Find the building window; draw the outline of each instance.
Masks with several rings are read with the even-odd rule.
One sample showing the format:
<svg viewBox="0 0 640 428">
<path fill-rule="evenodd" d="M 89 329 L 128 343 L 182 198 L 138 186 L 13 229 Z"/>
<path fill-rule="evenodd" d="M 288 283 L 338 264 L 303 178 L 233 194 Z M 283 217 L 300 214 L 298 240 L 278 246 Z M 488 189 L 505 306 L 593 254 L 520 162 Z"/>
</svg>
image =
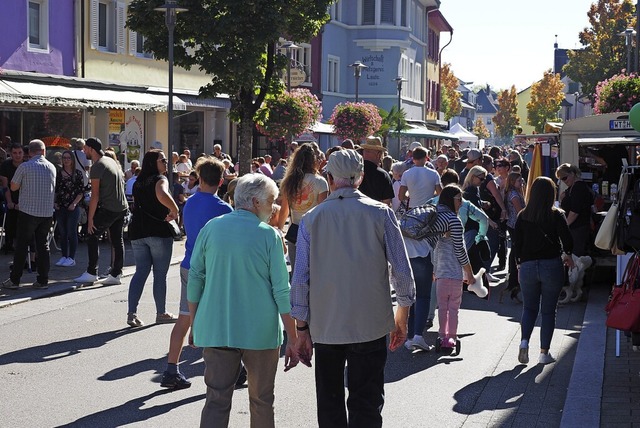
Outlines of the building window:
<svg viewBox="0 0 640 428">
<path fill-rule="evenodd" d="M 376 15 L 375 11 L 376 7 L 376 0 L 362 0 L 362 25 L 374 25 L 376 22 Z"/>
<path fill-rule="evenodd" d="M 301 67 L 306 74 L 305 83 L 311 83 L 311 45 L 304 43 L 299 43 L 300 48 L 293 50 L 293 58 L 295 62 L 291 64 L 297 67 Z"/>
<path fill-rule="evenodd" d="M 328 66 L 328 70 L 327 77 L 328 75 L 327 87 L 327 91 L 336 93 L 339 92 L 340 63 L 340 59 L 337 57 L 329 56 L 327 62 Z"/>
<path fill-rule="evenodd" d="M 416 63 L 415 67 L 416 67 L 415 75 L 416 81 L 415 79 L 414 92 L 414 99 L 421 101 L 423 100 L 422 85 L 422 78 L 421 74 L 422 72 L 422 68 L 421 64 L 417 63 Z"/>
<path fill-rule="evenodd" d="M 491 123 L 491 118 L 487 118 L 486 123 L 487 125 L 491 125 L 492 121 Z"/>
<path fill-rule="evenodd" d="M 395 25 L 394 8 L 395 0 L 381 0 L 381 23 Z"/>
<path fill-rule="evenodd" d="M 341 14 L 342 6 L 341 2 L 342 1 L 338 0 L 330 6 L 330 13 L 331 19 L 341 22 L 342 18 L 342 12 Z"/>
<path fill-rule="evenodd" d="M 408 26 L 407 25 L 407 0 L 401 0 L 401 20 L 400 25 L 404 27 Z"/>
<path fill-rule="evenodd" d="M 113 52 L 124 53 L 125 45 L 125 7 L 124 3 L 111 0 L 91 0 L 90 16 L 91 24 L 91 44 L 92 48 L 109 52 Z"/>
<path fill-rule="evenodd" d="M 28 48 L 31 50 L 48 50 L 48 0 L 33 0 L 28 2 Z"/>
<path fill-rule="evenodd" d="M 129 31 L 129 54 L 133 56 L 144 58 L 153 58 L 153 54 L 144 50 L 144 43 L 147 38 L 138 33 L 133 31 Z"/>
</svg>

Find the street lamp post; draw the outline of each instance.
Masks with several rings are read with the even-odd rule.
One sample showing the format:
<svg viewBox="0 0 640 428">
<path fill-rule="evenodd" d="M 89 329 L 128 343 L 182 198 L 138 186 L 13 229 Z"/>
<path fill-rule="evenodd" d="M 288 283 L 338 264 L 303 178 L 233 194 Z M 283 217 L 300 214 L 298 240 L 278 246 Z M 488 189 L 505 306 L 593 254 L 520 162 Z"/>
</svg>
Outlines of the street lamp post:
<svg viewBox="0 0 640 428">
<path fill-rule="evenodd" d="M 172 155 L 174 151 L 173 140 L 173 73 L 174 51 L 174 34 L 177 18 L 177 13 L 186 11 L 189 9 L 178 7 L 175 0 L 168 0 L 165 4 L 153 10 L 165 13 L 165 23 L 168 30 L 168 61 L 169 65 L 168 78 L 168 148 L 169 152 L 167 156 L 168 160 L 167 171 L 169 182 L 173 184 L 173 170 Z"/>
<path fill-rule="evenodd" d="M 575 92 L 574 95 L 574 104 L 575 102 L 574 111 L 574 119 L 577 119 L 578 110 L 579 98 L 580 96 L 578 92 Z"/>
<path fill-rule="evenodd" d="M 392 80 L 395 81 L 397 85 L 397 92 L 398 96 L 397 103 L 398 110 L 397 132 L 398 136 L 397 140 L 398 150 L 398 156 L 400 156 L 400 149 L 401 145 L 400 140 L 401 116 L 400 114 L 401 106 L 401 99 L 402 83 L 408 81 L 401 76 L 399 76 Z"/>
<path fill-rule="evenodd" d="M 627 64 L 626 69 L 628 74 L 634 71 L 632 67 L 632 43 L 633 39 L 637 32 L 632 28 L 626 28 L 623 32 L 619 33 L 620 36 L 624 36 L 625 38 L 626 53 L 627 59 Z"/>
<path fill-rule="evenodd" d="M 636 18 L 635 41 L 635 51 L 634 66 L 635 64 L 634 71 L 640 71 L 640 53 L 639 49 L 640 45 L 640 0 L 638 0 L 636 4 Z"/>
<path fill-rule="evenodd" d="M 352 64 L 348 65 L 354 69 L 355 85 L 355 102 L 358 103 L 359 101 L 359 79 L 361 75 L 361 70 L 369 67 L 367 66 L 360 61 L 357 61 Z"/>
<path fill-rule="evenodd" d="M 292 53 L 293 49 L 297 49 L 300 47 L 291 41 L 287 41 L 280 47 L 285 49 L 288 58 L 287 65 L 287 91 L 291 92 L 291 71 Z"/>
</svg>

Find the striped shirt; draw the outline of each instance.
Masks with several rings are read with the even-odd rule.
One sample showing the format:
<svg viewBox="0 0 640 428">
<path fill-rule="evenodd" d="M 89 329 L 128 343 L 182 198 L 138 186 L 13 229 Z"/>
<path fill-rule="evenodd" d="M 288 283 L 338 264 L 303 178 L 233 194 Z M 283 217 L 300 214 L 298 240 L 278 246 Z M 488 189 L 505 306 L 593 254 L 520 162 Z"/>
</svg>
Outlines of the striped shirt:
<svg viewBox="0 0 640 428">
<path fill-rule="evenodd" d="M 52 217 L 54 210 L 55 189 L 56 177 L 57 172 L 55 166 L 42 155 L 32 156 L 30 160 L 19 165 L 11 182 L 20 185 L 19 210 L 32 216 L 39 217 Z"/>
<path fill-rule="evenodd" d="M 467 253 L 463 235 L 464 229 L 460 220 L 456 214 L 447 207 L 442 205 L 437 206 L 438 216 L 433 226 L 433 231 L 440 233 L 436 236 L 426 238 L 434 249 L 432 256 L 435 278 L 459 279 L 463 280 L 462 266 L 470 263 Z M 443 235 L 449 231 L 449 236 Z"/>
</svg>

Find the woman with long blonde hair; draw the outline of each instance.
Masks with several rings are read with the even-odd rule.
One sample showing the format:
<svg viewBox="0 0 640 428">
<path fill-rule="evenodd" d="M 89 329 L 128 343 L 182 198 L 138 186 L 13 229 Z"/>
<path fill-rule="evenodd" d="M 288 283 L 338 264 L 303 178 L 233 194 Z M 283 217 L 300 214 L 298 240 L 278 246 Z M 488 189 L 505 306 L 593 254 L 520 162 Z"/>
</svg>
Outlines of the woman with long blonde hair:
<svg viewBox="0 0 640 428">
<path fill-rule="evenodd" d="M 326 199 L 329 189 L 328 183 L 319 173 L 319 167 L 321 160 L 318 146 L 314 143 L 302 143 L 293 154 L 280 187 L 282 203 L 279 215 L 278 227 L 281 231 L 284 227 L 287 219 L 291 215 L 290 231 L 287 232 L 286 240 L 288 241 L 289 255 L 293 272 L 295 260 L 295 242 L 297 238 L 297 227 L 303 215 L 308 211 Z"/>
</svg>

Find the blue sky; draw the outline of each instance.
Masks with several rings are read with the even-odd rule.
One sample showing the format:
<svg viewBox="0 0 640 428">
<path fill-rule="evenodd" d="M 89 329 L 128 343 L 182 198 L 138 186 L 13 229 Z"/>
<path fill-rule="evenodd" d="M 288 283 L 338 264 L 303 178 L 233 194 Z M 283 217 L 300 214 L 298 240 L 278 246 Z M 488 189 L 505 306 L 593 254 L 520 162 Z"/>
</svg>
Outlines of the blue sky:
<svg viewBox="0 0 640 428">
<path fill-rule="evenodd" d="M 442 55 L 442 63 L 450 63 L 456 76 L 465 81 L 473 81 L 473 85 L 483 85 L 489 83 L 494 89 L 505 89 L 514 84 L 518 91 L 526 88 L 542 77 L 545 70 L 553 68 L 553 47 L 557 33 L 559 48 L 581 48 L 579 41 L 579 32 L 589 25 L 587 13 L 594 0 L 441 0 L 440 10 L 453 29 L 453 38 L 451 44 L 444 49 Z M 449 33 L 441 33 L 441 48 L 450 40 Z"/>
</svg>

